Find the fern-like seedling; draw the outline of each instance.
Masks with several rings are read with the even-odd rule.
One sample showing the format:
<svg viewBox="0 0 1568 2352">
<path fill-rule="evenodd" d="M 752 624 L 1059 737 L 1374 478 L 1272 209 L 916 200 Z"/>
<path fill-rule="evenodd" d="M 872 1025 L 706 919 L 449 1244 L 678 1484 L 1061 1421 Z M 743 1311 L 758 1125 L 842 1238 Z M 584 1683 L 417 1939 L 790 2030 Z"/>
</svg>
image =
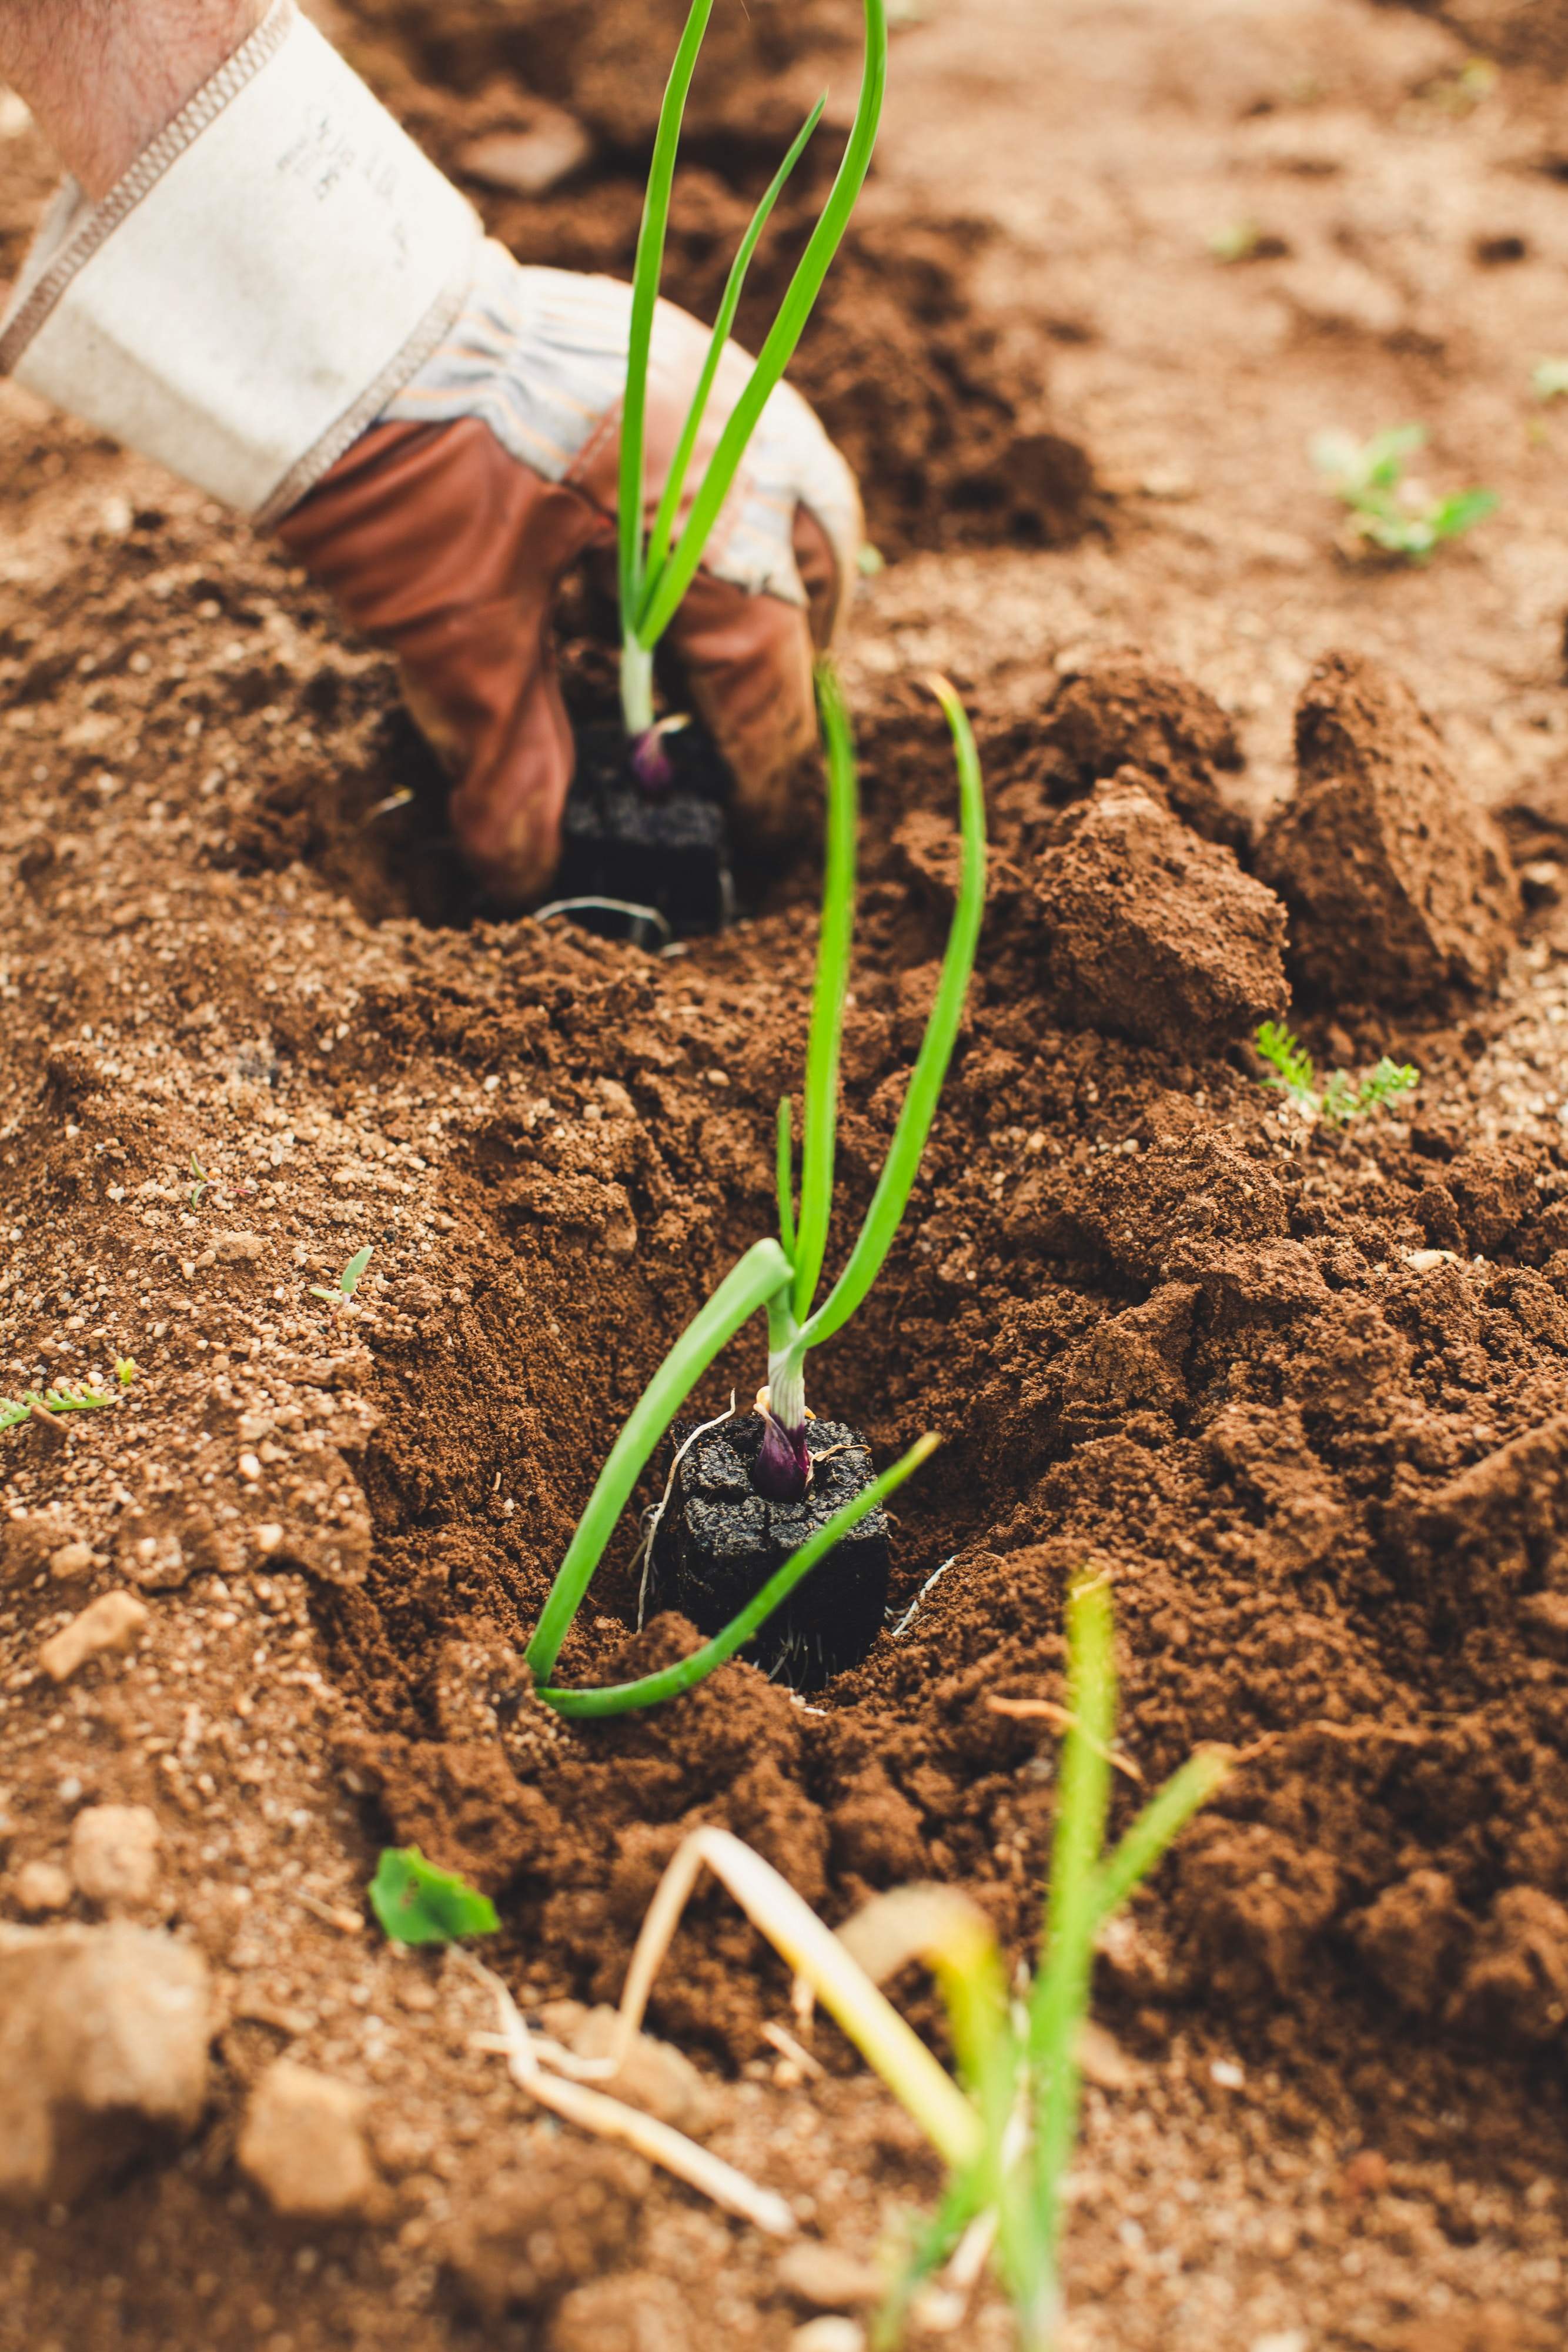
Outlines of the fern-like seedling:
<svg viewBox="0 0 1568 2352">
<path fill-rule="evenodd" d="M 47 1391 L 27 1391 L 18 1399 L 0 1402 L 0 1433 L 31 1421 L 36 1407 L 54 1415 L 109 1409 L 115 1402 L 114 1398 L 85 1386 L 74 1389 L 62 1382 L 52 1385 Z"/>
<path fill-rule="evenodd" d="M 1348 433 L 1332 432 L 1319 436 L 1312 445 L 1312 459 L 1329 488 L 1349 509 L 1352 535 L 1388 554 L 1414 562 L 1424 562 L 1440 543 L 1459 537 L 1493 512 L 1499 502 L 1496 492 L 1479 486 L 1435 499 L 1422 483 L 1406 478 L 1406 461 L 1427 444 L 1426 427 L 1411 424 L 1391 428 L 1359 445 Z"/>
<path fill-rule="evenodd" d="M 1359 1083 L 1343 1068 L 1330 1072 L 1320 1086 L 1313 1058 L 1285 1024 L 1265 1020 L 1256 1034 L 1256 1049 L 1270 1067 L 1261 1084 L 1281 1090 L 1305 1118 L 1340 1127 L 1393 1102 L 1419 1085 L 1421 1073 L 1413 1066 L 1397 1064 L 1385 1054 Z"/>
</svg>

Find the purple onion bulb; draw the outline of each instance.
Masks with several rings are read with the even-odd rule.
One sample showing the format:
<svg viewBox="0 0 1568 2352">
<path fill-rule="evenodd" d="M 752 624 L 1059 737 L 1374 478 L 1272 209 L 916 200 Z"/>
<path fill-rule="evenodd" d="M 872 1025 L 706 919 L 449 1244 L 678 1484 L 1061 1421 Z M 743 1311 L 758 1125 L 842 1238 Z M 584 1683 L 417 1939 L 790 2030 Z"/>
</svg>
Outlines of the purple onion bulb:
<svg viewBox="0 0 1568 2352">
<path fill-rule="evenodd" d="M 787 1429 L 770 1412 L 764 1414 L 764 1433 L 752 1475 L 753 1488 L 768 1501 L 789 1503 L 803 1500 L 810 1483 L 811 1463 L 806 1442 L 806 1428 L 803 1422 L 797 1429 Z"/>
</svg>

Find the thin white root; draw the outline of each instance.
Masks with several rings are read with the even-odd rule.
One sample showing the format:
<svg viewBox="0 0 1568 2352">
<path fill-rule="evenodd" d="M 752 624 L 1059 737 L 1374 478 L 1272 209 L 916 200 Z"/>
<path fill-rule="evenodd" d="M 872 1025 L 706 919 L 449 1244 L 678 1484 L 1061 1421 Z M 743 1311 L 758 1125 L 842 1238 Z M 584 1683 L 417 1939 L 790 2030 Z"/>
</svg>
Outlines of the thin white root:
<svg viewBox="0 0 1568 2352">
<path fill-rule="evenodd" d="M 560 2080 L 545 2071 L 528 2029 L 503 1981 L 466 1952 L 462 1957 L 497 1999 L 500 2032 L 476 2037 L 477 2044 L 505 2053 L 513 2083 L 547 2109 L 592 2135 L 624 2145 L 769 2236 L 786 2238 L 795 2234 L 796 2221 L 788 2203 L 684 2135 L 637 2108 L 580 2083 Z"/>
<path fill-rule="evenodd" d="M 642 2021 L 653 1982 L 702 1869 L 711 1868 L 752 1922 L 811 1989 L 950 2165 L 959 2168 L 976 2159 L 981 2146 L 981 2126 L 976 2109 L 842 1943 L 773 1867 L 733 1834 L 713 1826 L 691 1832 L 669 1864 L 644 1919 L 623 1992 L 618 2040 L 609 2054 L 618 2069 Z"/>
<path fill-rule="evenodd" d="M 633 1570 L 641 1565 L 637 1616 L 637 1631 L 643 1629 L 648 1582 L 652 1566 L 653 1546 L 663 1517 L 670 1500 L 676 1474 L 686 1454 L 700 1438 L 736 1416 L 736 1392 L 732 1391 L 727 1411 L 693 1430 L 674 1455 L 664 1492 L 648 1518 L 639 1551 L 631 1564 Z"/>
</svg>

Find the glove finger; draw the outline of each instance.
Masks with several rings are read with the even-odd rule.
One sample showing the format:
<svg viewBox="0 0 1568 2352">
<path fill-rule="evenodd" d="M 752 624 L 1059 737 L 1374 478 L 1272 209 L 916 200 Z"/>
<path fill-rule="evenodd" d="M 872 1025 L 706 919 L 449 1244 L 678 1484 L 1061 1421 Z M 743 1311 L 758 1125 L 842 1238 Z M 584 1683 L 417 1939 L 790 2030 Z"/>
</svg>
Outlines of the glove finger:
<svg viewBox="0 0 1568 2352">
<path fill-rule="evenodd" d="M 692 705 L 713 736 L 737 782 L 737 815 L 757 846 L 781 845 L 799 831 L 810 804 L 800 772 L 815 745 L 817 730 L 811 635 L 806 608 L 747 590 L 699 572 L 670 627 L 669 641 L 685 671 Z"/>
<path fill-rule="evenodd" d="M 459 844 L 482 887 L 501 903 L 518 905 L 545 887 L 558 858 L 560 818 L 573 770 L 573 746 L 547 641 L 549 612 L 559 581 L 587 547 L 610 534 L 607 520 L 571 488 L 549 484 L 508 456 L 485 425 L 471 419 L 440 426 L 389 425 L 368 434 L 279 528 L 279 538 L 330 589 L 349 619 L 398 657 L 409 708 L 456 782 L 450 812 Z"/>
</svg>

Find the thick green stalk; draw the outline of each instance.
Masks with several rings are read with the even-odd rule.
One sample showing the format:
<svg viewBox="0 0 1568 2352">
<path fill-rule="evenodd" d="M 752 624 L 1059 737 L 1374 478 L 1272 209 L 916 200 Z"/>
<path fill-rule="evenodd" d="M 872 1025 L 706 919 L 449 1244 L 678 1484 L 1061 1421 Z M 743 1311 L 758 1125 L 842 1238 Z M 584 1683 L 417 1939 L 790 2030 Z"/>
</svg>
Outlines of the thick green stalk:
<svg viewBox="0 0 1568 2352">
<path fill-rule="evenodd" d="M 803 1580 L 868 1513 L 881 1505 L 935 1451 L 939 1440 L 928 1434 L 837 1513 L 779 1569 L 726 1629 L 698 1651 L 674 1665 L 628 1684 L 580 1691 L 541 1687 L 538 1696 L 562 1716 L 581 1718 L 611 1717 L 665 1702 L 691 1689 L 737 1653 Z"/>
<path fill-rule="evenodd" d="M 622 419 L 619 494 L 619 585 L 623 639 L 632 637 L 644 588 L 643 521 L 644 448 L 648 368 L 679 140 L 685 102 L 714 0 L 693 0 L 663 100 L 647 184 L 634 265 L 626 385 Z"/>
<path fill-rule="evenodd" d="M 985 903 L 987 852 L 983 783 L 972 729 L 954 689 L 944 680 L 933 680 L 953 735 L 959 778 L 962 816 L 961 877 L 949 938 L 935 1000 L 887 1159 L 850 1259 L 823 1305 L 803 1328 L 804 1345 L 812 1347 L 832 1336 L 856 1312 L 879 1276 L 903 1217 L 930 1132 L 958 1032 L 977 952 Z"/>
<path fill-rule="evenodd" d="M 751 220 L 733 264 L 715 322 L 704 366 L 664 484 L 647 552 L 643 593 L 637 615 L 638 624 L 657 585 L 669 549 L 690 465 L 723 352 L 733 328 L 750 262 L 776 203 L 820 121 L 827 101 L 821 99 L 795 140 Z"/>
<path fill-rule="evenodd" d="M 827 785 L 827 837 L 821 918 L 805 1080 L 800 1210 L 795 1263 L 794 1313 L 802 1323 L 810 1312 L 825 1255 L 831 1212 L 841 1043 L 854 919 L 859 800 L 855 755 L 843 698 L 831 664 L 819 667 L 818 688 L 826 748 Z"/>
<path fill-rule="evenodd" d="M 648 647 L 657 643 L 691 583 L 768 399 L 790 362 L 853 211 L 871 163 L 885 88 L 888 38 L 884 0 L 864 0 L 866 39 L 862 85 L 856 115 L 834 184 L 741 396 L 728 418 L 682 530 L 639 626 L 640 639 Z M 638 606 L 622 604 L 623 622 Z"/>
<path fill-rule="evenodd" d="M 775 1241 L 757 1243 L 736 1265 L 668 1353 L 639 1399 L 606 1461 L 567 1551 L 525 1656 L 538 1684 L 547 1680 L 614 1528 L 648 1459 L 693 1387 L 722 1349 L 747 1319 L 789 1286 L 792 1268 Z"/>
<path fill-rule="evenodd" d="M 1061 2193 L 1076 2135 L 1080 2094 L 1076 2039 L 1089 2004 L 1094 1933 L 1099 1923 L 1098 1874 L 1108 1808 L 1115 1707 L 1113 1610 L 1108 1588 L 1100 1579 L 1082 1581 L 1068 1598 L 1069 1724 L 1061 1752 L 1056 1830 L 1047 1912 L 1045 1957 L 1030 2000 L 1030 2036 L 1035 2099 L 1035 2143 L 1032 2156 L 1034 2225 L 1026 2252 L 1032 2258 L 1033 2278 L 1019 2282 L 1023 2314 L 1037 2332 L 1052 2327 L 1057 2301 L 1056 2256 L 1061 2223 Z"/>
<path fill-rule="evenodd" d="M 791 1128 L 792 1104 L 790 1097 L 784 1097 L 779 1105 L 776 1154 L 776 1181 L 780 1241 L 786 1255 L 794 1263 L 797 1246 L 794 1205 L 793 1159 Z"/>
</svg>

